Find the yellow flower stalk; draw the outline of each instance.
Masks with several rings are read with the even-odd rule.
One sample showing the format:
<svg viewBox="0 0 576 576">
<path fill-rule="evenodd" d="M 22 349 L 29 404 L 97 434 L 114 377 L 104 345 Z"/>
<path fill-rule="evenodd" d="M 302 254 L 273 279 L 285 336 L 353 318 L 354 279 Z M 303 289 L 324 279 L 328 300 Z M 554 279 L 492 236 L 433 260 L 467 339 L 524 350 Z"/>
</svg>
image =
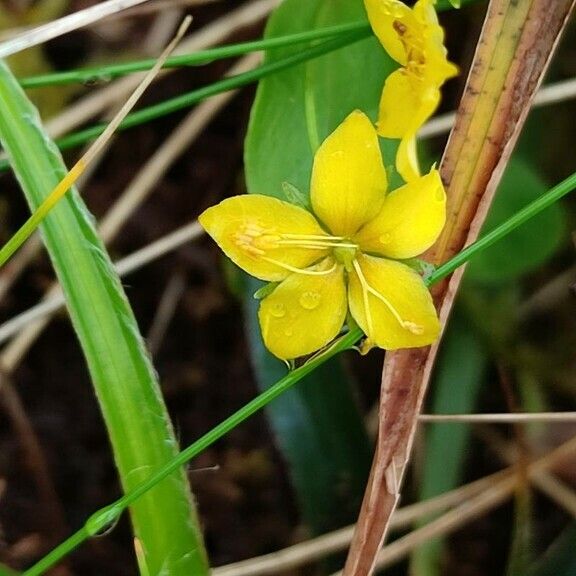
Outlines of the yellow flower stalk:
<svg viewBox="0 0 576 576">
<path fill-rule="evenodd" d="M 387 194 L 387 179 L 374 126 L 361 111 L 353 111 L 322 144 L 315 155 L 311 181 L 311 202 L 313 213 L 303 208 L 269 196 L 251 195 L 232 197 L 205 211 L 199 218 L 200 223 L 216 241 L 228 257 L 249 274 L 266 281 L 280 283 L 260 303 L 259 318 L 265 346 L 280 359 L 291 359 L 315 352 L 335 338 L 344 324 L 348 311 L 367 336 L 370 344 L 386 349 L 417 347 L 432 343 L 439 334 L 439 321 L 430 295 L 420 275 L 400 260 L 417 257 L 434 243 L 445 223 L 445 192 L 437 170 L 433 169 L 427 174 Z"/>
<path fill-rule="evenodd" d="M 386 79 L 380 102 L 377 129 L 380 136 L 401 139 L 396 162 L 398 171 L 407 183 L 420 175 L 416 152 L 416 133 L 435 111 L 440 101 L 440 88 L 445 81 L 458 73 L 457 67 L 448 61 L 444 40 L 444 32 L 438 21 L 434 8 L 435 0 L 418 0 L 412 9 L 398 0 L 364 0 L 366 11 L 374 32 L 389 55 L 402 66 Z"/>
</svg>

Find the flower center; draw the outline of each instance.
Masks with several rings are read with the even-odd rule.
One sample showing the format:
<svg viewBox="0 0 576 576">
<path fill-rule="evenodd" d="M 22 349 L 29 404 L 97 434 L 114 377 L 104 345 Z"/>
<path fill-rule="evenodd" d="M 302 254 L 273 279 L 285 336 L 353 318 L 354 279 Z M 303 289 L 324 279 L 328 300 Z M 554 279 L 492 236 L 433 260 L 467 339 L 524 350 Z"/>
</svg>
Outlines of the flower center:
<svg viewBox="0 0 576 576">
<path fill-rule="evenodd" d="M 407 59 L 406 69 L 417 77 L 421 77 L 424 72 L 426 64 L 426 57 L 423 44 L 422 39 L 410 31 L 408 27 L 402 21 L 396 20 L 393 23 L 393 27 L 404 47 Z"/>
<path fill-rule="evenodd" d="M 353 263 L 356 257 L 358 249 L 357 245 L 345 246 L 341 246 L 334 247 L 333 253 L 334 257 L 337 261 L 343 265 L 347 272 L 351 272 L 353 269 Z"/>
<path fill-rule="evenodd" d="M 255 222 L 250 222 L 241 227 L 233 236 L 234 243 L 248 255 L 276 265 L 292 272 L 310 275 L 326 275 L 332 273 L 338 262 L 346 264 L 348 270 L 352 269 L 352 260 L 357 250 L 357 245 L 342 237 L 325 234 L 310 235 L 306 234 L 278 233 L 275 228 L 266 228 Z M 268 255 L 270 251 L 282 249 L 296 248 L 310 250 L 331 250 L 336 260 L 331 268 L 327 270 L 302 269 L 290 265 Z"/>
</svg>

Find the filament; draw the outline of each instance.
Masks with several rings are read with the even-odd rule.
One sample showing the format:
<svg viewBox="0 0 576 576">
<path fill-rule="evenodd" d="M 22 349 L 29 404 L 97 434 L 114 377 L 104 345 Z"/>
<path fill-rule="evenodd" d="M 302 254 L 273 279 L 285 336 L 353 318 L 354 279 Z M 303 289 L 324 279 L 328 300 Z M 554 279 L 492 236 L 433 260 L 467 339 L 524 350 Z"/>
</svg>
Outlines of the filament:
<svg viewBox="0 0 576 576">
<path fill-rule="evenodd" d="M 366 314 L 368 323 L 369 331 L 372 331 L 372 320 L 368 300 L 368 293 L 371 294 L 380 300 L 389 310 L 393 316 L 403 328 L 404 328 L 415 334 L 419 334 L 423 331 L 421 326 L 413 322 L 404 320 L 390 302 L 379 292 L 372 287 L 367 281 L 363 274 L 360 266 L 356 260 L 353 261 L 354 268 L 359 278 L 362 288 L 364 305 L 366 309 Z"/>
<path fill-rule="evenodd" d="M 331 273 L 335 270 L 338 265 L 335 261 L 333 265 L 329 270 L 320 271 L 305 269 L 298 268 L 269 257 L 261 256 L 261 259 L 265 261 L 295 273 L 307 275 L 318 276 L 327 275 Z"/>
</svg>

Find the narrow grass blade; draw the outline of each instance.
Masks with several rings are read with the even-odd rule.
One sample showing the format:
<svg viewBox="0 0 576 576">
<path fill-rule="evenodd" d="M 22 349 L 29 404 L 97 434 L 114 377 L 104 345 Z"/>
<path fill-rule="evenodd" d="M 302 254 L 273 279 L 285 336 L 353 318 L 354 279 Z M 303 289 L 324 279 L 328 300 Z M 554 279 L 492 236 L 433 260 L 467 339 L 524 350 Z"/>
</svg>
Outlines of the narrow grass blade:
<svg viewBox="0 0 576 576">
<path fill-rule="evenodd" d="M 53 210 L 42 225 L 43 237 L 66 297 L 71 318 L 84 352 L 95 389 L 105 419 L 124 490 L 130 491 L 175 456 L 178 449 L 153 368 L 148 358 L 133 315 L 108 256 L 95 231 L 93 220 L 76 192 L 72 190 Z M 172 475 L 134 505 L 131 510 L 135 534 L 144 552 L 149 575 L 168 573 L 172 575 L 207 574 L 207 561 L 200 532 L 184 474 L 180 472 Z M 6 66 L 0 65 L 0 136 L 32 210 L 36 209 L 67 171 L 55 147 L 45 135 L 36 112 Z"/>
</svg>

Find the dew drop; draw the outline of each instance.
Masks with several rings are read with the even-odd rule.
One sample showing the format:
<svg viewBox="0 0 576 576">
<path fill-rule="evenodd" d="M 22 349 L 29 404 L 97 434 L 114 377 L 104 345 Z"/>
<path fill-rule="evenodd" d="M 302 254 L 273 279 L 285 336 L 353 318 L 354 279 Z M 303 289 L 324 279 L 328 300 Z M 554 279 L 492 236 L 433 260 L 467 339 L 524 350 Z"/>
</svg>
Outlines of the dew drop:
<svg viewBox="0 0 576 576">
<path fill-rule="evenodd" d="M 285 306 L 281 303 L 275 303 L 271 305 L 270 309 L 270 313 L 273 317 L 280 318 L 284 317 L 286 314 L 286 310 Z"/>
<path fill-rule="evenodd" d="M 293 330 L 291 329 L 287 329 L 284 331 L 284 335 L 288 337 L 294 336 L 293 335 Z"/>
<path fill-rule="evenodd" d="M 391 234 L 389 233 L 384 233 L 379 237 L 379 241 L 382 245 L 386 245 L 390 243 L 391 239 Z"/>
<path fill-rule="evenodd" d="M 409 321 L 405 321 L 402 326 L 412 333 L 416 335 L 422 335 L 424 331 L 423 327 L 415 323 Z"/>
<path fill-rule="evenodd" d="M 321 294 L 317 292 L 311 291 L 306 291 L 299 297 L 299 302 L 302 307 L 307 310 L 312 310 L 318 307 L 320 303 L 321 299 Z"/>
</svg>

